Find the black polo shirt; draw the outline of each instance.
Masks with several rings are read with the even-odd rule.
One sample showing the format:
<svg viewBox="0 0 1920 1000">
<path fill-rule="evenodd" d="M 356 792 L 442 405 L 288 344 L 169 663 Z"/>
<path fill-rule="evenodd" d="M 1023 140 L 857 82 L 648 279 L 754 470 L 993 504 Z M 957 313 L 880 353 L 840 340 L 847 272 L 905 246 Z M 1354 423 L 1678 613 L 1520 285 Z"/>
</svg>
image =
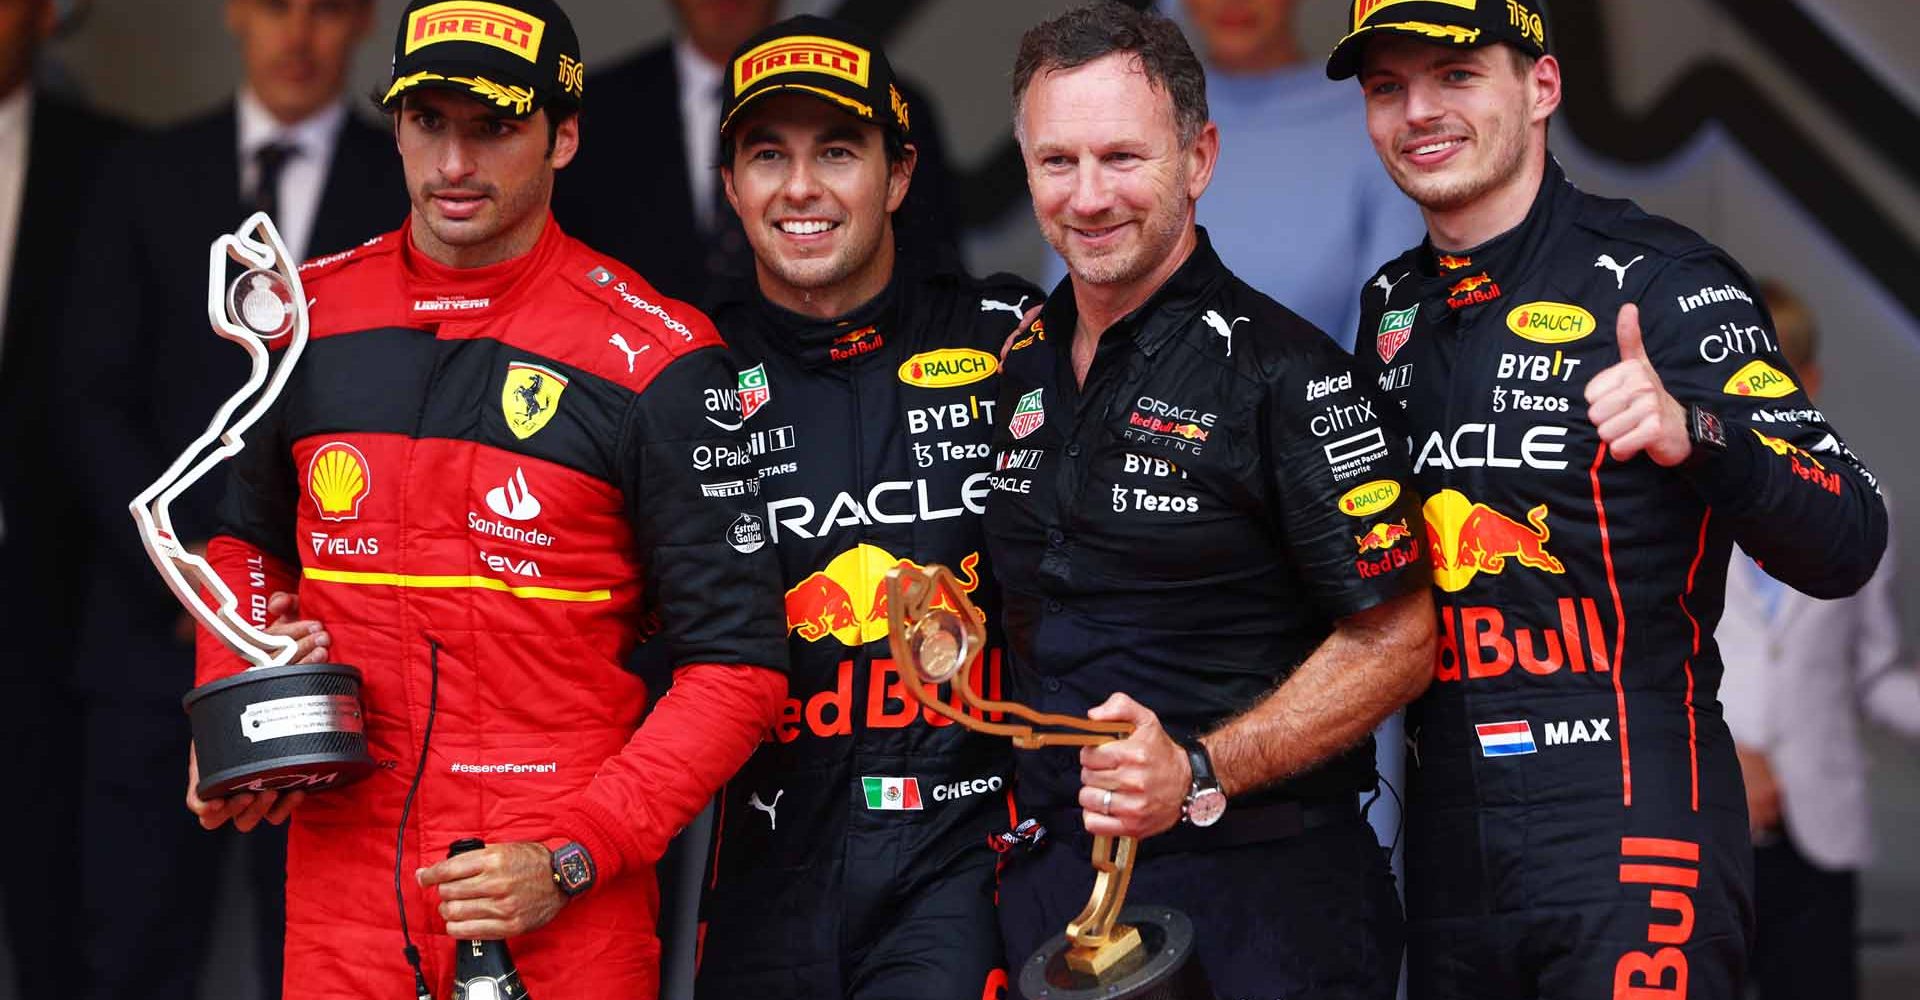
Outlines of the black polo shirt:
<svg viewBox="0 0 1920 1000">
<path fill-rule="evenodd" d="M 1232 275 L 1201 232 L 1194 254 L 1145 304 L 1103 333 L 1083 390 L 1076 386 L 1069 355 L 1077 318 L 1070 280 L 1058 285 L 1034 323 L 1011 343 L 1003 369 L 986 524 L 994 572 L 1001 583 L 1014 695 L 1041 710 L 1080 714 L 1120 690 L 1153 709 L 1172 734 L 1205 733 L 1263 698 L 1323 642 L 1335 620 L 1428 585 L 1427 540 L 1401 441 L 1387 439 L 1373 388 L 1352 375 L 1352 360 L 1318 329 Z M 1051 750 L 1019 755 L 1019 796 L 1026 811 L 1070 811 L 1080 781 L 1075 753 Z M 1320 767 L 1241 801 L 1343 796 L 1373 787 L 1371 741 Z"/>
</svg>

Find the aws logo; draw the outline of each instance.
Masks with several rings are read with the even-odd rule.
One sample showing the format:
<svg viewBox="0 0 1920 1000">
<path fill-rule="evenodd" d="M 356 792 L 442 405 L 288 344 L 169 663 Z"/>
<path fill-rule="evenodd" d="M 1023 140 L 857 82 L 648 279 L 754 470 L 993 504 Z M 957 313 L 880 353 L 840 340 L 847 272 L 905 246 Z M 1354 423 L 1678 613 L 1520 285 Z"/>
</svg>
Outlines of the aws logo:
<svg viewBox="0 0 1920 1000">
<path fill-rule="evenodd" d="M 307 478 L 308 491 L 316 506 L 320 519 L 330 521 L 347 521 L 359 518 L 361 504 L 371 491 L 370 467 L 365 457 L 357 448 L 344 442 L 334 441 L 322 445 L 314 454 L 309 464 Z"/>
</svg>

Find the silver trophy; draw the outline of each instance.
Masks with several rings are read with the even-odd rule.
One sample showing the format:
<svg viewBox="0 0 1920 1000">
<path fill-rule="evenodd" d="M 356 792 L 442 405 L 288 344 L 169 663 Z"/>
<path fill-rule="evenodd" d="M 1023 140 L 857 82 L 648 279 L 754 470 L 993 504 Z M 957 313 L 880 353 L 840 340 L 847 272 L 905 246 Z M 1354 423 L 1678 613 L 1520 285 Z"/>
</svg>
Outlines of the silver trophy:
<svg viewBox="0 0 1920 1000">
<path fill-rule="evenodd" d="M 207 428 L 129 508 L 150 559 L 189 614 L 252 664 L 244 672 L 195 688 L 182 701 L 190 717 L 200 773 L 196 794 L 208 800 L 240 792 L 319 790 L 342 786 L 365 777 L 374 766 L 366 747 L 359 670 L 338 663 L 292 665 L 298 641 L 266 633 L 240 609 L 233 591 L 201 556 L 188 550 L 172 529 L 171 502 L 244 446 L 243 437 L 282 391 L 309 338 L 307 303 L 296 265 L 267 214 L 256 212 L 237 231 L 217 238 L 210 248 L 208 317 L 215 333 L 247 350 L 252 368 L 245 384 L 219 407 Z M 245 271 L 229 282 L 229 259 Z M 289 338 L 276 357 L 267 344 Z"/>
</svg>

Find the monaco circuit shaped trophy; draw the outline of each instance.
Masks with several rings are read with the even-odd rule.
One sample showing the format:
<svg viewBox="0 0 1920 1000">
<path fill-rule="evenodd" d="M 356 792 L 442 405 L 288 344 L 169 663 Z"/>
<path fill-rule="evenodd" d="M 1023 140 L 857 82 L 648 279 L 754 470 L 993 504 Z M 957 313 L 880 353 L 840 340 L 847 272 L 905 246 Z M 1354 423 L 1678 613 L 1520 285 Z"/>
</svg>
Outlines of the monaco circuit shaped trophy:
<svg viewBox="0 0 1920 1000">
<path fill-rule="evenodd" d="M 1021 994 L 1029 1000 L 1197 1000 L 1214 995 L 1195 954 L 1193 925 L 1183 913 L 1164 906 L 1140 905 L 1123 909 L 1137 850 L 1134 837 L 1094 836 L 1092 850 L 1095 879 L 1090 900 L 1065 930 L 1024 962 L 1017 977 Z M 1019 749 L 1098 745 L 1131 736 L 1131 724 L 1040 712 L 1020 703 L 982 699 L 973 686 L 971 673 L 986 647 L 984 619 L 947 567 L 902 565 L 886 572 L 890 650 L 913 695 L 929 709 L 970 730 L 1010 738 Z M 937 697 L 936 687 L 946 681 L 973 712 L 962 711 Z M 1008 715 L 1025 722 L 993 722 Z"/>
<path fill-rule="evenodd" d="M 308 340 L 308 305 L 297 269 L 268 215 L 256 212 L 233 233 L 220 236 L 210 247 L 208 314 L 214 333 L 243 347 L 251 358 L 251 373 L 242 387 L 219 407 L 207 428 L 129 507 L 149 557 L 187 612 L 252 664 L 244 672 L 194 688 L 182 701 L 190 718 L 200 777 L 195 791 L 205 800 L 241 792 L 321 790 L 347 785 L 371 773 L 360 694 L 362 676 L 355 667 L 331 663 L 292 665 L 298 642 L 266 633 L 238 608 L 235 594 L 202 556 L 189 550 L 174 532 L 169 506 L 178 496 L 243 447 L 243 436 L 282 391 Z M 266 342 L 290 337 L 276 359 Z M 245 271 L 229 283 L 229 258 Z M 264 596 L 248 611 L 264 618 Z"/>
</svg>

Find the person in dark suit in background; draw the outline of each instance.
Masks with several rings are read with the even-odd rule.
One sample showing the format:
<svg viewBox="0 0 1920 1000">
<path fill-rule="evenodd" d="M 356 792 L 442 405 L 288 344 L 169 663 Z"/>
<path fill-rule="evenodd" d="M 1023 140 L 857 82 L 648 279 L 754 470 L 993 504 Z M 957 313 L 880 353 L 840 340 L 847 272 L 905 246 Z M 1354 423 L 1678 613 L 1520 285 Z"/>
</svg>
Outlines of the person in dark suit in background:
<svg viewBox="0 0 1920 1000">
<path fill-rule="evenodd" d="M 81 808 L 83 868 L 78 889 L 85 913 L 82 975 L 61 994 L 90 998 L 191 998 L 206 955 L 220 864 L 240 843 L 199 830 L 185 807 L 178 765 L 190 738 L 180 701 L 193 679 L 192 626 L 142 552 L 126 506 L 206 425 L 219 403 L 243 384 L 248 365 L 244 352 L 210 332 L 206 308 L 208 243 L 258 209 L 269 212 L 295 258 L 344 250 L 393 227 L 409 209 L 392 135 L 349 116 L 343 90 L 352 53 L 370 26 L 374 0 L 228 0 L 225 19 L 242 57 L 246 76 L 235 97 L 215 110 L 123 146 L 110 161 L 86 228 L 90 257 L 68 291 L 57 385 L 69 395 L 58 430 L 68 433 L 64 453 L 75 466 L 84 531 L 96 546 L 85 566 L 75 673 L 84 709 Z M 269 997 L 278 992 L 284 839 L 253 834 L 245 848 L 257 900 L 261 984 Z M 176 529 L 189 544 L 209 537 L 219 487 L 202 484 L 173 505 Z"/>
<path fill-rule="evenodd" d="M 703 305 L 720 284 L 754 279 L 753 252 L 719 189 L 717 136 L 726 61 L 739 45 L 776 20 L 779 0 L 669 0 L 675 25 L 670 38 L 589 77 L 598 109 L 581 120 L 594 134 L 555 189 L 554 216 L 568 232 L 644 274 L 662 294 Z M 899 251 L 943 270 L 959 269 L 960 259 L 950 176 L 937 122 L 925 93 L 903 81 L 899 87 L 911 112 L 910 138 L 920 153 L 912 189 L 896 218 Z"/>
<path fill-rule="evenodd" d="M 0 697 L 9 708 L 14 738 L 13 800 L 32 821 L 4 824 L 4 851 L 17 862 L 4 866 L 0 889 L 19 996 L 61 996 L 74 958 L 79 908 L 63 866 L 19 861 L 43 855 L 49 845 L 73 844 L 78 816 L 71 765 L 78 748 L 78 712 L 69 688 L 73 636 L 78 617 L 76 566 L 86 543 L 72 512 L 60 453 L 48 445 L 48 431 L 64 418 L 54 401 L 52 346 L 62 332 L 61 280 L 72 270 L 79 231 L 72 224 L 108 149 L 124 135 L 125 127 L 70 101 L 37 89 L 32 79 L 36 50 L 55 31 L 57 16 L 53 0 L 0 1 L 0 421 L 9 441 L 0 455 L 0 600 L 0 639 L 15 659 L 0 674 Z"/>
</svg>

